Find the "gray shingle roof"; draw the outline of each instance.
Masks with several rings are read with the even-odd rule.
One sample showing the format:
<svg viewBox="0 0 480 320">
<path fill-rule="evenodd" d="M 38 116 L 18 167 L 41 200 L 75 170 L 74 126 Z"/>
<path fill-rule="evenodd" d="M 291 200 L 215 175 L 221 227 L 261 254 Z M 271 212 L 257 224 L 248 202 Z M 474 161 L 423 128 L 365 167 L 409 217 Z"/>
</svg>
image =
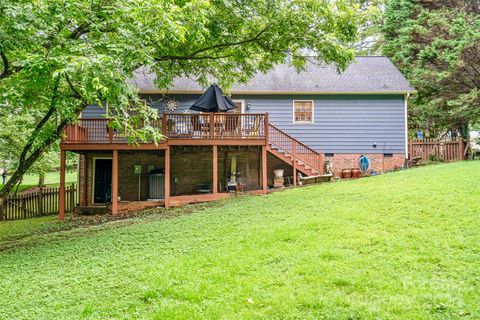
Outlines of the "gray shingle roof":
<svg viewBox="0 0 480 320">
<path fill-rule="evenodd" d="M 232 87 L 231 93 L 253 93 L 257 94 L 268 93 L 278 94 L 293 93 L 404 93 L 415 92 L 415 90 L 389 59 L 383 56 L 376 56 L 372 57 L 358 57 L 343 73 L 339 74 L 334 66 L 320 66 L 308 63 L 305 71 L 297 72 L 293 67 L 286 65 L 279 65 L 266 73 L 258 73 L 246 84 L 240 84 Z M 151 93 L 160 92 L 154 83 L 155 75 L 142 70 L 138 70 L 133 81 L 143 93 Z M 203 92 L 203 88 L 191 79 L 185 78 L 177 78 L 169 89 L 168 93 L 194 93 Z"/>
</svg>

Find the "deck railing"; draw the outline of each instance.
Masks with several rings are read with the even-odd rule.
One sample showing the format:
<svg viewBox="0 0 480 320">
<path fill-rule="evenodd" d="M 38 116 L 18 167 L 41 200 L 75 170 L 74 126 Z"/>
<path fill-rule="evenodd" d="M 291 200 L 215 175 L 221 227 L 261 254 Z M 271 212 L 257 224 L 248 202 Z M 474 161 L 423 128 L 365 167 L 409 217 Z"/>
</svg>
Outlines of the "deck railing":
<svg viewBox="0 0 480 320">
<path fill-rule="evenodd" d="M 292 156 L 292 160 L 307 164 L 318 172 L 322 172 L 323 160 L 322 155 L 313 149 L 271 124 L 269 124 L 269 143 L 273 146 L 284 152 Z"/>
<path fill-rule="evenodd" d="M 163 134 L 169 138 L 182 139 L 266 139 L 268 134 L 265 129 L 268 127 L 268 119 L 267 114 L 262 114 L 218 113 L 164 113 L 156 125 Z M 109 119 L 99 118 L 94 119 L 80 119 L 79 123 L 67 126 L 63 142 L 68 143 L 126 143 L 126 140 L 122 132 L 118 132 L 109 127 Z"/>
<path fill-rule="evenodd" d="M 199 114 L 171 113 L 166 113 L 163 118 L 164 135 L 170 138 L 195 138 L 218 139 L 240 139 L 244 138 L 259 139 L 265 139 L 265 124 L 266 114 L 219 113 Z"/>
</svg>

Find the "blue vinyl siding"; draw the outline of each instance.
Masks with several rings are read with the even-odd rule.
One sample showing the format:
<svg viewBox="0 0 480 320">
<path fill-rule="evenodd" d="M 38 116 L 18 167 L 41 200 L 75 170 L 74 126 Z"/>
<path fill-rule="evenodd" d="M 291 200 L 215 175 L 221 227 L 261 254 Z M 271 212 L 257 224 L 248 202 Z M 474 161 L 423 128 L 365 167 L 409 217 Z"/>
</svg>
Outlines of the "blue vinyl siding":
<svg viewBox="0 0 480 320">
<path fill-rule="evenodd" d="M 250 107 L 250 112 L 268 112 L 270 122 L 306 144 L 320 152 L 329 153 L 405 153 L 404 99 L 403 95 L 242 95 L 231 97 L 235 99 L 243 99 Z M 293 100 L 314 100 L 314 124 L 293 124 Z M 182 112 L 188 109 L 200 95 L 177 95 L 173 97 L 180 103 L 177 112 Z M 164 111 L 164 102 L 161 101 L 162 95 L 148 95 L 147 98 L 160 112 Z M 97 117 L 102 115 L 102 109 L 91 105 L 83 112 L 83 117 Z M 377 147 L 372 147 L 375 142 Z"/>
</svg>

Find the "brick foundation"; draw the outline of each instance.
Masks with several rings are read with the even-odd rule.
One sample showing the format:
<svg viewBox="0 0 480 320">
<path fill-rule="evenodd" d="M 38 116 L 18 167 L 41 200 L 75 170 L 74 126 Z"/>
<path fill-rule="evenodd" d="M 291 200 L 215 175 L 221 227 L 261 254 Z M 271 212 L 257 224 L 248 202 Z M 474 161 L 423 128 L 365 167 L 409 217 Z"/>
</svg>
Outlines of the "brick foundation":
<svg viewBox="0 0 480 320">
<path fill-rule="evenodd" d="M 213 165 L 213 154 L 212 147 L 171 147 L 171 196 L 198 194 L 199 185 L 206 185 L 212 189 Z M 140 180 L 140 202 L 148 199 L 148 178 L 149 168 L 164 170 L 164 150 L 157 151 L 119 151 L 119 180 L 118 193 L 121 200 L 134 202 L 139 200 L 138 174 L 134 172 L 134 165 L 142 165 Z M 231 159 L 235 156 L 237 160 L 237 171 L 239 175 L 247 178 L 246 190 L 259 190 L 261 186 L 261 149 L 257 147 L 218 147 L 218 187 L 219 192 L 225 191 L 226 180 L 230 178 Z M 111 153 L 90 152 L 81 155 L 79 160 L 79 202 L 82 207 L 92 205 L 93 198 L 94 158 L 111 158 Z"/>
<path fill-rule="evenodd" d="M 405 158 L 405 154 L 394 154 L 391 156 L 384 156 L 384 154 L 363 154 L 368 157 L 370 161 L 370 170 L 380 173 L 391 171 L 395 170 L 404 166 Z M 334 174 L 336 176 L 341 176 L 341 171 L 344 169 L 359 168 L 359 159 L 362 154 L 334 154 L 333 157 L 325 157 L 325 160 L 329 160 L 333 162 Z"/>
<path fill-rule="evenodd" d="M 211 147 L 171 147 L 171 196 L 198 194 L 199 185 L 206 184 L 210 189 L 212 185 L 212 162 L 213 156 Z M 119 195 L 122 201 L 138 202 L 138 175 L 134 173 L 134 165 L 142 165 L 140 193 L 140 200 L 145 201 L 148 197 L 148 168 L 164 169 L 164 150 L 156 151 L 119 151 Z M 218 176 L 219 192 L 224 192 L 226 182 L 229 178 L 232 158 L 235 156 L 237 160 L 237 171 L 239 175 L 247 178 L 247 190 L 261 190 L 261 147 L 218 147 Z M 79 156 L 79 206 L 85 206 L 92 205 L 93 179 L 93 158 L 108 158 L 112 155 L 108 153 L 84 153 Z M 371 170 L 380 173 L 393 170 L 404 166 L 404 154 L 394 154 L 390 157 L 383 154 L 364 154 L 371 160 Z M 324 157 L 333 162 L 335 176 L 340 176 L 343 169 L 359 168 L 358 160 L 361 154 L 334 154 L 333 157 Z M 273 171 L 277 169 L 284 169 L 284 177 L 292 176 L 292 167 L 268 152 L 267 165 L 268 170 L 267 175 L 268 186 L 273 185 Z"/>
<path fill-rule="evenodd" d="M 144 152 L 119 152 L 119 177 L 118 192 L 122 201 L 144 201 L 148 199 L 149 167 L 156 170 L 164 170 L 164 153 L 163 149 L 158 151 Z M 140 184 L 140 199 L 139 196 L 139 175 L 135 173 L 134 169 L 135 165 L 141 165 Z"/>
</svg>

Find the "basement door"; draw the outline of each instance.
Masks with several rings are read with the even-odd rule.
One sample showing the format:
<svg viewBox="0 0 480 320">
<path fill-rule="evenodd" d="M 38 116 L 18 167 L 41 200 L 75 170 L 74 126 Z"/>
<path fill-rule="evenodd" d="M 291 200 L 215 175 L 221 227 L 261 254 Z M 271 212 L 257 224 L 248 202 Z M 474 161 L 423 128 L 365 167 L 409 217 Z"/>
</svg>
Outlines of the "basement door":
<svg viewBox="0 0 480 320">
<path fill-rule="evenodd" d="M 95 159 L 94 184 L 94 203 L 105 203 L 111 201 L 111 192 L 112 170 L 112 159 Z"/>
</svg>

